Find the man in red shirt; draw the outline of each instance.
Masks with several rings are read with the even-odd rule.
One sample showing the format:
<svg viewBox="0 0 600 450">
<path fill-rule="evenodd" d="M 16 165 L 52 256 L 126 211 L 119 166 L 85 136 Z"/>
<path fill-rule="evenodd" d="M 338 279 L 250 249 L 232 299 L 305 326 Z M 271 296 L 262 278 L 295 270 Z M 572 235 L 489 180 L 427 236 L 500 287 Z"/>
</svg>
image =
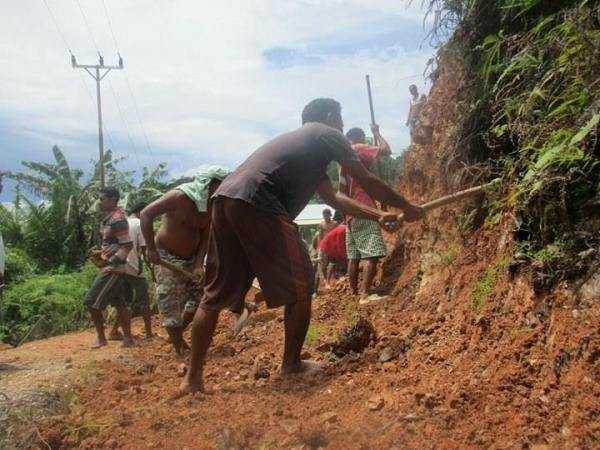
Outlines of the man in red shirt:
<svg viewBox="0 0 600 450">
<path fill-rule="evenodd" d="M 359 264 L 361 259 L 367 260 L 367 266 L 364 274 L 360 293 L 365 297 L 374 294 L 371 290 L 379 258 L 386 256 L 387 251 L 380 227 L 376 221 L 355 217 L 347 216 L 346 249 L 349 265 L 348 269 L 350 285 L 353 294 L 359 294 L 358 283 Z M 361 162 L 368 170 L 372 170 L 373 163 L 378 157 L 391 154 L 389 144 L 380 136 L 378 125 L 373 125 L 371 130 L 379 143 L 376 147 L 365 143 L 365 132 L 359 128 L 351 128 L 346 135 Z M 360 203 L 370 207 L 376 208 L 375 202 L 372 198 L 354 178 L 343 167 L 340 176 L 340 191 Z"/>
<path fill-rule="evenodd" d="M 332 277 L 333 267 L 334 265 L 346 267 L 347 262 L 346 247 L 345 243 L 346 237 L 346 225 L 340 224 L 327 233 L 324 238 L 320 241 L 319 246 L 323 274 L 326 284 L 328 287 Z"/>
</svg>

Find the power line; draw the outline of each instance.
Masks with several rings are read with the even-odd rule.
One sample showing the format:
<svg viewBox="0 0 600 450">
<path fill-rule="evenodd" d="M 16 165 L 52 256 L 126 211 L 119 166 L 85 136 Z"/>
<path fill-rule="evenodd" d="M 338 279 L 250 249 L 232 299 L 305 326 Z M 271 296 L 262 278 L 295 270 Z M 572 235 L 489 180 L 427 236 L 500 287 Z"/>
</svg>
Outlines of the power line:
<svg viewBox="0 0 600 450">
<path fill-rule="evenodd" d="M 79 1 L 80 0 L 75 0 L 78 6 L 82 16 L 85 24 L 87 28 L 88 33 L 98 53 L 100 53 L 100 50 L 94 37 L 89 23 L 82 7 Z"/>
<path fill-rule="evenodd" d="M 154 156 L 145 128 L 142 121 L 141 116 L 136 98 L 133 91 L 127 72 L 124 72 L 125 77 L 129 92 L 131 96 L 133 102 L 137 120 L 140 126 L 144 139 L 147 149 L 151 156 Z M 107 20 L 116 51 L 119 52 L 119 47 L 118 42 L 116 38 L 108 10 L 106 5 L 105 0 L 102 0 L 104 10 Z"/>
<path fill-rule="evenodd" d="M 112 24 L 105 1 L 106 0 L 102 0 L 102 2 L 107 19 L 109 27 L 114 44 L 116 52 L 119 53 L 119 49 L 118 45 L 113 28 Z"/>
<path fill-rule="evenodd" d="M 129 126 L 125 118 L 116 93 L 113 86 L 109 78 L 108 83 L 110 88 L 118 110 L 120 116 L 125 126 L 128 137 L 129 142 L 139 167 L 142 168 L 137 150 L 137 149 L 131 135 Z"/>
<path fill-rule="evenodd" d="M 62 31 L 61 30 L 55 17 L 46 0 L 42 0 L 45 5 L 52 20 L 56 28 L 56 29 L 64 43 L 69 53 L 72 54 L 71 48 L 70 47 Z"/>
<path fill-rule="evenodd" d="M 56 30 L 64 44 L 69 54 L 73 55 L 71 48 L 52 10 L 46 0 L 42 0 L 56 29 Z M 82 84 L 85 91 L 91 100 L 93 100 L 93 97 L 84 79 L 82 74 L 78 72 L 79 78 Z M 112 149 L 114 147 L 114 143 L 111 135 L 105 126 L 105 130 Z"/>
</svg>

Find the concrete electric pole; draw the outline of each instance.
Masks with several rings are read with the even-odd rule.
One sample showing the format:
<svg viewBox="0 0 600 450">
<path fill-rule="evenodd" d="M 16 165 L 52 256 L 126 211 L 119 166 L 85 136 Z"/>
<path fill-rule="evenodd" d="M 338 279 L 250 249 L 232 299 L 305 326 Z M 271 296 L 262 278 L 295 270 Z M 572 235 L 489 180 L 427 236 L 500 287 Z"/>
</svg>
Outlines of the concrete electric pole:
<svg viewBox="0 0 600 450">
<path fill-rule="evenodd" d="M 119 70 L 124 69 L 123 60 L 120 54 L 119 54 L 118 66 L 108 66 L 104 65 L 104 60 L 101 54 L 99 52 L 99 63 L 96 65 L 82 65 L 77 63 L 75 56 L 71 53 L 71 63 L 73 68 L 81 69 L 85 69 L 88 74 L 96 81 L 97 105 L 98 115 L 99 151 L 100 175 L 101 188 L 105 188 L 104 152 L 103 139 L 102 113 L 101 104 L 101 98 L 100 81 L 112 70 Z"/>
</svg>

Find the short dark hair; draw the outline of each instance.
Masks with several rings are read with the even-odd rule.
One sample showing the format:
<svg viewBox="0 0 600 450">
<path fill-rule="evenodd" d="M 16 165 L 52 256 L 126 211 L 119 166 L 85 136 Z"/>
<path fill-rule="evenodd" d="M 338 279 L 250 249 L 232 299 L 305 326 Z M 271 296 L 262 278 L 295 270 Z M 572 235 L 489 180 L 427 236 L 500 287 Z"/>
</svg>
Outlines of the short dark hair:
<svg viewBox="0 0 600 450">
<path fill-rule="evenodd" d="M 324 123 L 326 120 L 329 113 L 337 114 L 341 115 L 341 107 L 340 103 L 333 99 L 329 98 L 317 98 L 308 103 L 304 108 L 302 112 L 302 124 L 310 122 L 315 122 Z"/>
<path fill-rule="evenodd" d="M 329 208 L 325 208 L 324 210 L 323 208 L 322 215 L 326 215 L 326 214 L 330 216 L 332 215 L 332 213 L 330 209 Z"/>
<path fill-rule="evenodd" d="M 360 142 L 364 142 L 365 138 L 365 134 L 364 130 L 358 127 L 355 127 L 348 130 L 345 137 L 351 141 Z"/>
<path fill-rule="evenodd" d="M 99 192 L 101 194 L 103 194 L 109 198 L 118 202 L 120 198 L 120 194 L 118 189 L 114 187 L 106 186 L 108 187 L 101 188 Z"/>
</svg>

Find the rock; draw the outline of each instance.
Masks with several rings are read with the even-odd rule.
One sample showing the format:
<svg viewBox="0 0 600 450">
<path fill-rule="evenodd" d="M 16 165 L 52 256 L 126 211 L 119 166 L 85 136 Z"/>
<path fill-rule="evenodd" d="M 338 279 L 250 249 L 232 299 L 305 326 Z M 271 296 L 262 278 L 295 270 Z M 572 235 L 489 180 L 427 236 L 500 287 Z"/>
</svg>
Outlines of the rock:
<svg viewBox="0 0 600 450">
<path fill-rule="evenodd" d="M 403 417 L 404 422 L 405 421 L 409 421 L 409 422 L 418 420 L 419 418 L 417 414 L 414 413 L 410 413 Z"/>
<path fill-rule="evenodd" d="M 307 351 L 303 351 L 300 356 L 302 360 L 305 360 L 312 359 L 312 357 L 311 353 Z"/>
<path fill-rule="evenodd" d="M 582 285 L 578 291 L 581 300 L 586 301 L 594 301 L 600 297 L 600 270 L 598 270 Z"/>
<path fill-rule="evenodd" d="M 575 319 L 577 319 L 580 315 L 580 314 L 579 310 L 575 309 L 574 308 L 571 312 L 572 317 Z"/>
<path fill-rule="evenodd" d="M 0 351 L 9 350 L 13 348 L 11 345 L 3 342 L 0 342 Z"/>
<path fill-rule="evenodd" d="M 373 411 L 377 411 L 383 408 L 383 407 L 385 403 L 384 399 L 380 396 L 374 396 L 367 400 L 366 405 L 369 410 Z"/>
<path fill-rule="evenodd" d="M 397 356 L 392 348 L 388 346 L 384 348 L 381 352 L 379 356 L 379 361 L 383 363 L 387 362 L 395 358 Z"/>
<path fill-rule="evenodd" d="M 335 412 L 331 411 L 324 413 L 320 415 L 320 419 L 319 417 L 321 423 L 333 423 L 338 421 L 338 416 Z"/>
<path fill-rule="evenodd" d="M 256 380 L 269 378 L 270 374 L 269 370 L 263 367 L 261 367 L 256 370 L 253 375 Z"/>
<path fill-rule="evenodd" d="M 391 372 L 395 370 L 396 369 L 396 365 L 395 363 L 390 361 L 391 362 L 387 362 L 383 363 L 382 367 L 384 371 L 389 372 Z"/>
<path fill-rule="evenodd" d="M 185 363 L 181 363 L 177 368 L 176 372 L 178 377 L 184 377 L 187 372 L 187 367 Z"/>
</svg>

